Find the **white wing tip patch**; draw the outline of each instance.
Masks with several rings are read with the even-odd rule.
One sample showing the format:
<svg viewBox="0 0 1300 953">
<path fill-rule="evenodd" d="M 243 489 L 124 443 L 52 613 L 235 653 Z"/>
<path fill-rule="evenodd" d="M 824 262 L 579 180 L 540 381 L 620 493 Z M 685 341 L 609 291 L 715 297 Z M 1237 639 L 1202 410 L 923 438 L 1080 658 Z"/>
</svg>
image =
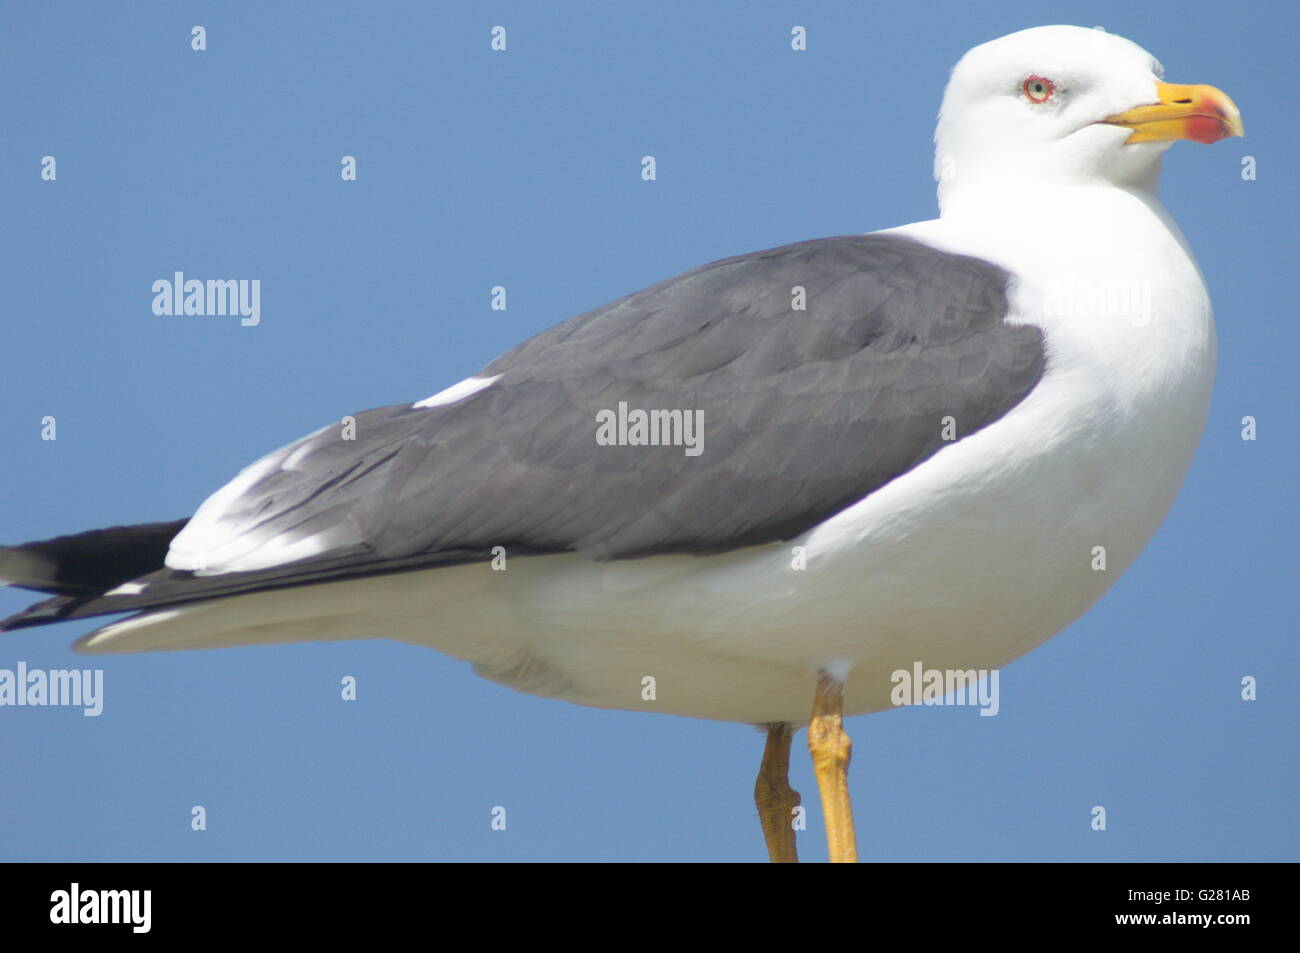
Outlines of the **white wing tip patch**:
<svg viewBox="0 0 1300 953">
<path fill-rule="evenodd" d="M 485 378 L 471 377 L 461 381 L 432 396 L 413 404 L 412 408 L 421 409 L 448 405 L 462 400 L 487 388 L 499 379 L 501 374 Z"/>
<path fill-rule="evenodd" d="M 279 538 L 264 539 L 239 537 L 227 516 L 241 496 L 265 477 L 278 470 L 293 470 L 321 446 L 312 439 L 329 428 L 322 428 L 309 436 L 270 453 L 243 470 L 237 477 L 206 500 L 184 528 L 171 542 L 164 564 L 171 569 L 190 571 L 202 576 L 233 572 L 269 569 L 314 556 L 358 541 L 338 527 L 291 543 Z M 479 393 L 498 381 L 501 374 L 488 377 L 471 377 L 411 406 L 421 409 L 450 405 Z M 111 594 L 126 595 L 138 593 L 123 586 Z"/>
<path fill-rule="evenodd" d="M 146 587 L 144 584 L 133 582 L 127 582 L 103 594 L 110 596 L 116 596 L 137 595 L 144 591 Z"/>
</svg>

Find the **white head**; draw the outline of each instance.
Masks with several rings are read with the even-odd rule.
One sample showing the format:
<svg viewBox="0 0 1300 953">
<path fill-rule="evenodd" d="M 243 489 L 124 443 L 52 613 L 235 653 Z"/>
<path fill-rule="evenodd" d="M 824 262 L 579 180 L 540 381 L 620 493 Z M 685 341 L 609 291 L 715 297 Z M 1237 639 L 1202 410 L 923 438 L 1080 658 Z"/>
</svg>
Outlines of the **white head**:
<svg viewBox="0 0 1300 953">
<path fill-rule="evenodd" d="M 1070 26 L 1049 26 L 1024 30 L 972 48 L 955 67 L 945 93 L 936 132 L 935 172 L 941 208 L 967 187 L 981 188 L 1108 184 L 1126 188 L 1154 190 L 1163 153 L 1176 138 L 1207 142 L 1242 133 L 1239 113 L 1229 97 L 1212 87 L 1165 84 L 1161 64 L 1150 54 L 1129 40 L 1097 30 Z"/>
</svg>

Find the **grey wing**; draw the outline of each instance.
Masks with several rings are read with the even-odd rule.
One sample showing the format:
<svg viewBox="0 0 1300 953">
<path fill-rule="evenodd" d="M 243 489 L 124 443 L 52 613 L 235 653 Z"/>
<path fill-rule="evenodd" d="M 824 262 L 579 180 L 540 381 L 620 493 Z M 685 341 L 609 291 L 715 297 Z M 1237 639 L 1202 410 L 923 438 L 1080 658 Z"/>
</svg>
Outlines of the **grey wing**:
<svg viewBox="0 0 1300 953">
<path fill-rule="evenodd" d="M 293 585 L 353 574 L 487 558 L 496 545 L 513 554 L 584 551 L 601 560 L 669 553 L 707 554 L 795 537 L 918 465 L 944 447 L 943 417 L 955 418 L 958 438 L 968 436 L 1004 415 L 1032 390 L 1045 371 L 1042 332 L 1032 325 L 1007 323 L 1008 272 L 980 259 L 953 255 L 906 238 L 878 234 L 814 240 L 714 262 L 564 322 L 515 347 L 479 373 L 492 384 L 446 406 L 381 408 L 356 415 L 354 440 L 339 426 L 324 429 L 261 460 L 205 505 L 172 545 L 171 567 L 206 551 L 207 565 L 184 565 L 225 575 L 151 586 L 156 599 L 174 588 L 208 595 L 270 585 Z M 698 412 L 703 427 L 699 454 L 679 445 L 602 445 L 598 422 L 626 409 Z"/>
<path fill-rule="evenodd" d="M 1043 373 L 1041 331 L 1005 323 L 1007 274 L 997 267 L 893 236 L 865 235 L 811 241 L 715 262 L 565 322 L 512 349 L 477 375 L 495 383 L 451 406 L 387 408 L 358 415 L 354 442 L 333 427 L 281 452 L 294 466 L 269 472 L 224 509 L 220 527 L 245 550 L 318 536 L 332 549 L 359 544 L 388 559 L 441 551 L 484 551 L 498 545 L 538 552 L 585 550 L 600 558 L 721 551 L 795 536 L 922 462 L 943 446 L 942 417 L 953 416 L 963 437 L 984 427 L 1022 400 Z M 620 404 L 632 410 L 684 411 L 703 421 L 697 456 L 681 445 L 615 446 L 598 443 L 598 423 L 618 414 Z M 807 310 L 792 307 L 801 287 Z"/>
</svg>

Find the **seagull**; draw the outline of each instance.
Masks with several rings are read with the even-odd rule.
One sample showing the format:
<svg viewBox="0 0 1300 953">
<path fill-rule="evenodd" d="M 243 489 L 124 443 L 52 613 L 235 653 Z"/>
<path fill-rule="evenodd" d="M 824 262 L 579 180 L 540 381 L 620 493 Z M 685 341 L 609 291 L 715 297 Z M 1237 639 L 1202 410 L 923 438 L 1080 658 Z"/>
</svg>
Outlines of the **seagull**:
<svg viewBox="0 0 1300 953">
<path fill-rule="evenodd" d="M 843 717 L 893 708 L 900 670 L 996 671 L 1079 618 L 1135 559 L 1169 510 L 1202 432 L 1213 382 L 1216 344 L 1209 294 L 1188 244 L 1155 194 L 1164 151 L 1177 139 L 1206 143 L 1244 134 L 1237 106 L 1213 86 L 1167 84 L 1157 59 L 1129 40 L 1094 29 L 1048 25 L 974 46 L 951 71 L 934 136 L 940 217 L 865 234 L 815 239 L 712 262 L 565 321 L 520 344 L 469 378 L 423 400 L 359 412 L 260 458 L 209 497 L 189 519 L 103 529 L 0 549 L 3 581 L 49 596 L 0 624 L 2 630 L 129 612 L 77 640 L 77 651 L 96 654 L 383 637 L 432 648 L 470 663 L 478 675 L 526 693 L 587 705 L 747 723 L 767 732 L 754 798 L 771 860 L 797 861 L 794 816 L 802 802 L 787 780 L 792 734 L 806 724 L 832 862 L 858 859 L 848 780 L 851 747 Z"/>
</svg>

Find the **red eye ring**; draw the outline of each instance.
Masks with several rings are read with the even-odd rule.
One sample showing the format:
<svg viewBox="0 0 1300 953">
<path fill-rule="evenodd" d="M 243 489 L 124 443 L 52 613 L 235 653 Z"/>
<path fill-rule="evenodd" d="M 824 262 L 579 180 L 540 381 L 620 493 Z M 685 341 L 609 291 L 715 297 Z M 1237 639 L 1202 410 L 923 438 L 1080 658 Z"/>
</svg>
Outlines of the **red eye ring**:
<svg viewBox="0 0 1300 953">
<path fill-rule="evenodd" d="M 1055 86 L 1051 80 L 1037 75 L 1030 75 L 1022 85 L 1023 93 L 1028 101 L 1035 104 L 1040 104 L 1050 99 L 1054 92 Z"/>
</svg>

